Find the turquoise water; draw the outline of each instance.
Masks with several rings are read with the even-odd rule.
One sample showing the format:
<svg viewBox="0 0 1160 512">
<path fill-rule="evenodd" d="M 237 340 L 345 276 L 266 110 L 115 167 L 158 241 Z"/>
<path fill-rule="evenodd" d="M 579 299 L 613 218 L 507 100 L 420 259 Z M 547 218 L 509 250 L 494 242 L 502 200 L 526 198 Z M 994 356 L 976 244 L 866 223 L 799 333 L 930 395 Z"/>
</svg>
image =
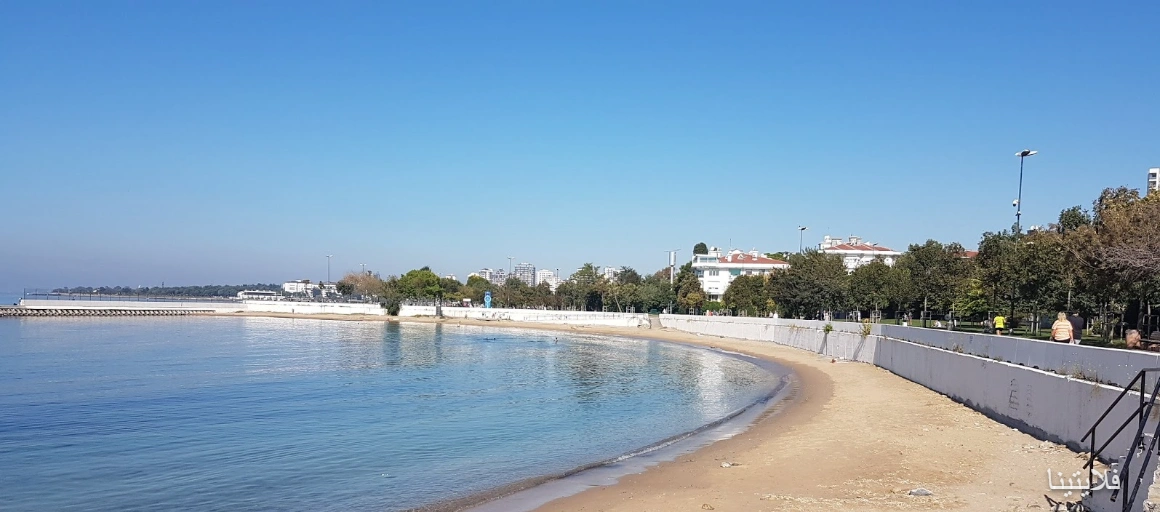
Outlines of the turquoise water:
<svg viewBox="0 0 1160 512">
<path fill-rule="evenodd" d="M 778 378 L 745 361 L 712 352 L 654 342 L 442 325 L 251 318 L 177 318 L 0 318 L 0 510 L 400 510 L 484 492 L 509 483 L 611 458 L 713 421 L 766 395 Z"/>
</svg>

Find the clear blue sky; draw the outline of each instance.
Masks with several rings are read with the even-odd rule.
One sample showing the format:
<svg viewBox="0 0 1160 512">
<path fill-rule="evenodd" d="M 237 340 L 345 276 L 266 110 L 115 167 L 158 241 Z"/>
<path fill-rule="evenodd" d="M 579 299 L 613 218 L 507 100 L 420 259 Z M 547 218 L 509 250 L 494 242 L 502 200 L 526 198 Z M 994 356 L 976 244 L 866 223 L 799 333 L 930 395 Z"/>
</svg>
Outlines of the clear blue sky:
<svg viewBox="0 0 1160 512">
<path fill-rule="evenodd" d="M 481 266 L 507 267 L 507 256 L 566 272 L 586 261 L 653 271 L 665 265 L 667 249 L 680 248 L 683 261 L 696 241 L 769 251 L 797 249 L 799 223 L 809 226 L 806 243 L 853 233 L 898 249 L 931 238 L 974 246 L 982 232 L 1011 226 L 1018 175 L 1017 151 L 1026 147 L 1042 152 L 1026 162 L 1024 225 L 1051 222 L 1063 207 L 1090 203 L 1105 186 L 1144 186 L 1147 167 L 1160 165 L 1160 2 L 590 2 L 6 2 L 0 4 L 0 290 L 65 285 L 131 285 L 231 283 L 326 277 L 326 254 L 333 254 L 333 276 L 365 264 L 387 275 L 424 265 L 462 277 Z"/>
</svg>

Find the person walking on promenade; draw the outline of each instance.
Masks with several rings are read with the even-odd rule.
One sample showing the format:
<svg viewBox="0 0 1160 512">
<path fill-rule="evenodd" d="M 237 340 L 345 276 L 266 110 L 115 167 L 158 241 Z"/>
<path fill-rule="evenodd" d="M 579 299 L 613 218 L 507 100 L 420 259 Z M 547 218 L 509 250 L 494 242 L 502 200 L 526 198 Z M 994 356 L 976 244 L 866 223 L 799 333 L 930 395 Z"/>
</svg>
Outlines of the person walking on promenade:
<svg viewBox="0 0 1160 512">
<path fill-rule="evenodd" d="M 1077 345 L 1081 343 L 1082 333 L 1084 326 L 1084 319 L 1074 310 L 1068 318 L 1069 323 L 1071 323 L 1073 336 L 1072 343 Z"/>
<path fill-rule="evenodd" d="M 1057 320 L 1052 324 L 1051 337 L 1052 341 L 1063 343 L 1072 343 L 1074 338 L 1072 325 L 1068 319 L 1066 313 L 1060 312 L 1057 316 Z"/>
<path fill-rule="evenodd" d="M 1003 330 L 1005 329 L 1006 319 L 1003 315 L 999 314 L 994 319 L 993 323 L 996 335 L 1003 335 Z"/>
</svg>

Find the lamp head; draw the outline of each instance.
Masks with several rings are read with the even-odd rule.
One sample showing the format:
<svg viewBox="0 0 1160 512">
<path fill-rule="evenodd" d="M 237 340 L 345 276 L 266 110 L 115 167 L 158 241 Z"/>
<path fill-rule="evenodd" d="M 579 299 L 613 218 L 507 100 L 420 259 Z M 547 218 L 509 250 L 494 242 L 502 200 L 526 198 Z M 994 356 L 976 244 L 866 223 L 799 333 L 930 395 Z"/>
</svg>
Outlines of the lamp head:
<svg viewBox="0 0 1160 512">
<path fill-rule="evenodd" d="M 1022 151 L 1017 153 L 1016 152 L 1016 156 L 1021 157 L 1028 157 L 1037 154 L 1037 151 L 1033 150 L 1026 149 Z"/>
</svg>

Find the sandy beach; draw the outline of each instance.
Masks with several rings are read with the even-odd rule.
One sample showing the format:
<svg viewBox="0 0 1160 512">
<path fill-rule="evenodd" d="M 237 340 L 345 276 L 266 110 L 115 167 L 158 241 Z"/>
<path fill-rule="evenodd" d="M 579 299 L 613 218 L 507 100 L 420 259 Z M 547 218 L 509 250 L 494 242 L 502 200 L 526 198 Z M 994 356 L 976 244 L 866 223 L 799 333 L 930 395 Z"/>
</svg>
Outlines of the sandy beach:
<svg viewBox="0 0 1160 512">
<path fill-rule="evenodd" d="M 992 511 L 1047 510 L 1044 494 L 1060 500 L 1064 492 L 1048 490 L 1047 470 L 1069 474 L 1080 469 L 1085 459 L 1065 447 L 1036 439 L 994 421 L 946 397 L 871 365 L 834 361 L 814 354 L 768 343 L 693 335 L 665 329 L 592 327 L 424 318 L 406 318 L 401 321 L 525 328 L 638 337 L 721 348 L 776 361 L 795 370 L 799 384 L 789 402 L 759 419 L 744 433 L 622 479 L 613 486 L 596 487 L 542 506 L 541 511 L 824 511 L 967 510 Z M 382 322 L 384 316 L 237 314 L 244 315 Z M 909 494 L 918 487 L 931 491 L 929 497 Z"/>
</svg>

